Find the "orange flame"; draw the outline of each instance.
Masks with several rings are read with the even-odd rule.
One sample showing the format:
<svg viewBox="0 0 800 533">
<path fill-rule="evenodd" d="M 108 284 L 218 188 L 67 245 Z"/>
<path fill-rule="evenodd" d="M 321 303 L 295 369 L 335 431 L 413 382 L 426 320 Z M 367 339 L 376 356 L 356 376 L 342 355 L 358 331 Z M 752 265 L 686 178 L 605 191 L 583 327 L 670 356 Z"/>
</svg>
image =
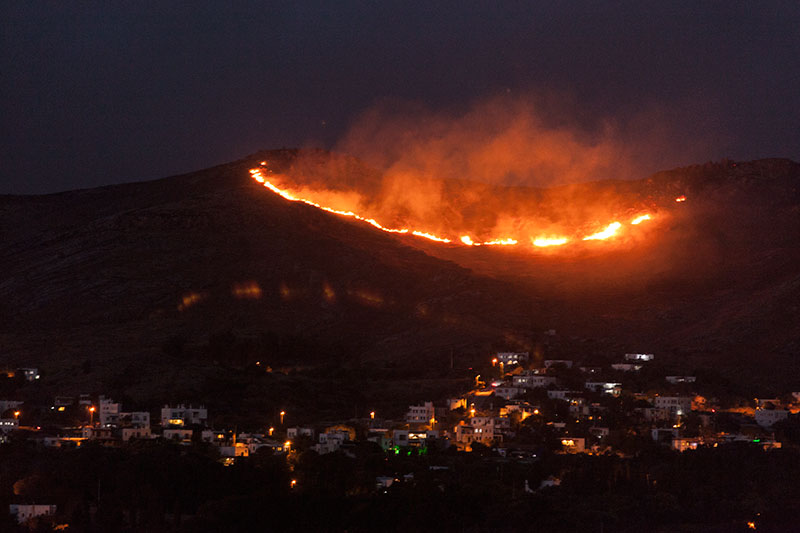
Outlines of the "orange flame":
<svg viewBox="0 0 800 533">
<path fill-rule="evenodd" d="M 450 238 L 434 234 L 430 232 L 405 228 L 392 228 L 384 226 L 374 219 L 360 215 L 352 211 L 336 209 L 322 205 L 309 199 L 297 197 L 289 191 L 278 187 L 267 179 L 265 173 L 272 173 L 266 168 L 267 162 L 262 160 L 260 168 L 254 168 L 249 171 L 253 179 L 281 197 L 289 201 L 303 203 L 333 214 L 352 218 L 366 223 L 384 232 L 400 234 L 407 234 L 445 244 L 454 242 Z M 474 241 L 470 235 L 463 235 L 456 242 L 466 246 L 490 246 L 494 245 L 507 246 L 513 246 L 519 244 L 516 239 L 509 237 L 480 242 Z M 556 235 L 530 237 L 531 244 L 536 247 L 561 246 L 571 241 L 569 237 Z M 623 226 L 620 222 L 615 221 L 599 232 L 583 237 L 583 241 L 598 240 L 605 240 L 616 235 Z M 650 214 L 643 214 L 633 219 L 629 224 L 638 225 L 644 221 L 653 219 Z M 676 198 L 676 203 L 685 201 L 685 196 Z"/>
<path fill-rule="evenodd" d="M 557 246 L 565 244 L 570 240 L 565 237 L 541 237 L 530 240 L 534 246 L 541 247 Z"/>
<path fill-rule="evenodd" d="M 621 227 L 621 223 L 617 222 L 613 222 L 603 230 L 601 231 L 583 238 L 584 241 L 591 240 L 604 240 L 614 236 Z"/>
<path fill-rule="evenodd" d="M 686 200 L 686 196 L 684 195 L 678 196 L 680 197 L 675 198 L 675 202 L 685 202 Z"/>
</svg>

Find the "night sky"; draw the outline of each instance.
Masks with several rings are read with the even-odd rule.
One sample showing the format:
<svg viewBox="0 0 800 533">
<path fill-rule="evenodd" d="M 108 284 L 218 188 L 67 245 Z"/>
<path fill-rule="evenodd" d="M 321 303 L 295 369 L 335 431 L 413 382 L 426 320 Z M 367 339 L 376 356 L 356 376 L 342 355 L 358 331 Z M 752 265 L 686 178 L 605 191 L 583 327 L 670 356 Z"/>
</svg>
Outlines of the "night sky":
<svg viewBox="0 0 800 533">
<path fill-rule="evenodd" d="M 224 163 L 262 149 L 309 146 L 335 148 L 361 114 L 378 105 L 418 106 L 433 112 L 458 114 L 481 100 L 502 95 L 557 95 L 555 108 L 589 128 L 610 120 L 620 125 L 660 116 L 658 127 L 673 138 L 649 164 L 648 171 L 724 158 L 800 157 L 800 2 L 583 2 L 474 2 L 201 2 L 162 2 L 54 2 L 4 1 L 0 7 L 0 193 L 39 193 L 162 177 Z M 686 151 L 687 143 L 703 149 Z"/>
</svg>

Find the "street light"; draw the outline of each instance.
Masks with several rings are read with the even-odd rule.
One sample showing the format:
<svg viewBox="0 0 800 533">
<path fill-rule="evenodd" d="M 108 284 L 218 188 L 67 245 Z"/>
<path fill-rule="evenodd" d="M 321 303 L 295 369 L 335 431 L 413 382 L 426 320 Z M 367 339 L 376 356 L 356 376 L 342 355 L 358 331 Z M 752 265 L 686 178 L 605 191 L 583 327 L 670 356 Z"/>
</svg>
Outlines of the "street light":
<svg viewBox="0 0 800 533">
<path fill-rule="evenodd" d="M 274 431 L 274 427 L 270 427 L 269 430 L 269 436 L 272 436 Z"/>
<path fill-rule="evenodd" d="M 282 426 L 284 423 L 285 411 L 282 410 L 280 413 L 280 422 Z"/>
<path fill-rule="evenodd" d="M 89 409 L 90 415 L 90 426 L 93 426 L 93 418 L 96 408 L 93 406 L 92 405 Z"/>
<path fill-rule="evenodd" d="M 370 414 L 370 418 L 374 420 L 375 416 L 375 411 L 371 411 Z"/>
</svg>

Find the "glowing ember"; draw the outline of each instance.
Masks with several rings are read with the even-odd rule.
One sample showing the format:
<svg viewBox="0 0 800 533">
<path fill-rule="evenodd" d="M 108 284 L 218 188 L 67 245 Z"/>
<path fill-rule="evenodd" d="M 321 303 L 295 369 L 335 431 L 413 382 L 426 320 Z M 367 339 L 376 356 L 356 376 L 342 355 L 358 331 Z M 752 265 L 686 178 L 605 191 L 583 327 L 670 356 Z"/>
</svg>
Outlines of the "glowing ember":
<svg viewBox="0 0 800 533">
<path fill-rule="evenodd" d="M 469 246 L 475 245 L 474 241 L 467 235 L 460 237 L 461 242 Z"/>
<path fill-rule="evenodd" d="M 239 283 L 233 286 L 232 291 L 233 296 L 240 299 L 259 299 L 262 295 L 262 290 L 258 283 L 254 282 Z"/>
<path fill-rule="evenodd" d="M 604 240 L 614 236 L 619 229 L 622 225 L 618 222 L 613 222 L 607 227 L 603 230 L 599 232 L 589 236 L 583 238 L 583 240 Z"/>
<path fill-rule="evenodd" d="M 649 214 L 645 214 L 640 216 L 639 216 L 632 220 L 631 223 L 633 225 L 637 225 L 644 221 L 649 220 L 651 220 L 651 216 Z"/>
<path fill-rule="evenodd" d="M 684 195 L 682 195 L 676 198 L 675 199 L 676 202 L 685 202 L 686 200 L 686 196 Z"/>
<path fill-rule="evenodd" d="M 532 240 L 532 244 L 535 246 L 540 247 L 557 246 L 565 244 L 568 242 L 568 238 L 564 237 L 540 237 Z"/>
</svg>

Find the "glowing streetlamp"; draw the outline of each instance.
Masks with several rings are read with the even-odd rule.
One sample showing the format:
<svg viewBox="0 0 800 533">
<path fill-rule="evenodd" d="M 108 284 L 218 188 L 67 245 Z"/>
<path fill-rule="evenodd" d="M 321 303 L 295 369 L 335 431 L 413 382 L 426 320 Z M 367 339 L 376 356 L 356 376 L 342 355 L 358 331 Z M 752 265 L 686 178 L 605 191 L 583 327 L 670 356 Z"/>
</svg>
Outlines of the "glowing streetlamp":
<svg viewBox="0 0 800 533">
<path fill-rule="evenodd" d="M 272 436 L 274 431 L 274 427 L 270 427 L 268 431 L 270 437 L 271 436 Z"/>
<path fill-rule="evenodd" d="M 90 425 L 93 426 L 93 417 L 96 410 L 97 409 L 93 406 L 92 405 L 89 409 L 90 415 Z"/>
<path fill-rule="evenodd" d="M 493 368 L 497 364 L 498 360 L 497 358 L 493 358 L 492 360 L 492 364 Z"/>
<path fill-rule="evenodd" d="M 370 417 L 373 421 L 375 418 L 375 411 L 371 411 L 370 413 Z"/>
<path fill-rule="evenodd" d="M 290 483 L 290 488 L 293 489 L 295 488 L 297 484 L 297 480 L 296 479 L 292 479 Z"/>
<path fill-rule="evenodd" d="M 284 418 L 286 413 L 283 409 L 280 413 L 280 422 L 282 426 L 284 423 Z"/>
</svg>

